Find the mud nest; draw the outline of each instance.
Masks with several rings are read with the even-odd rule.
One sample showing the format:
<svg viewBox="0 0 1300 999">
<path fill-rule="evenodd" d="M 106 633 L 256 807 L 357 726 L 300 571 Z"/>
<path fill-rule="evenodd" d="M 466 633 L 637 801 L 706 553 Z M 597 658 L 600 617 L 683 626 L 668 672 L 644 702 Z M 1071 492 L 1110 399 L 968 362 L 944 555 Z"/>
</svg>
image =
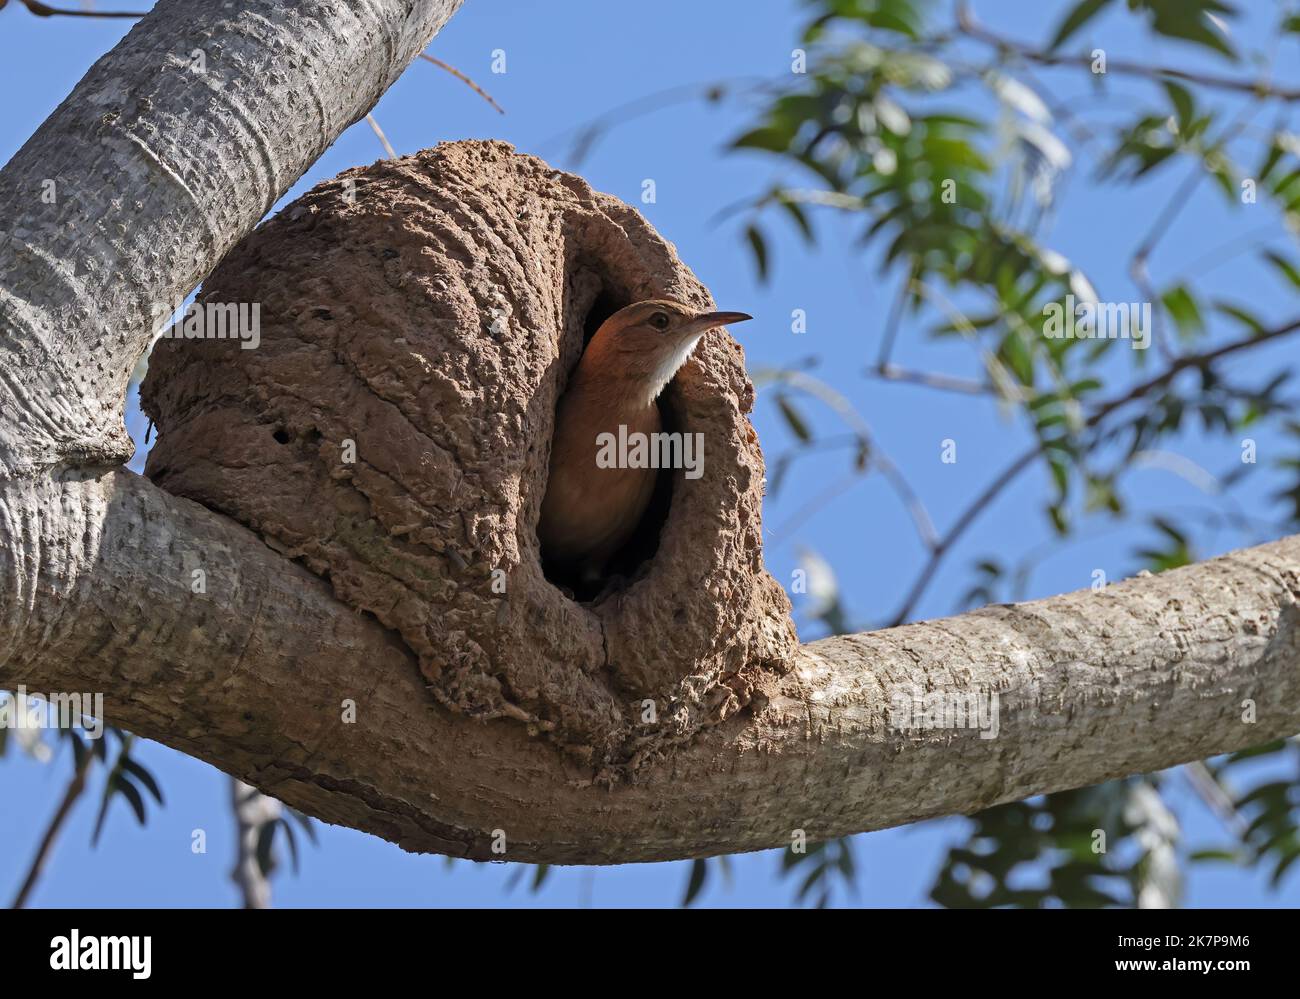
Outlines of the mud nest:
<svg viewBox="0 0 1300 999">
<path fill-rule="evenodd" d="M 483 719 L 514 719 L 603 771 L 635 768 L 741 710 L 756 708 L 796 643 L 787 598 L 763 568 L 760 517 L 764 462 L 747 414 L 754 398 L 740 346 L 720 331 L 707 335 L 660 401 L 675 429 L 705 434 L 704 474 L 694 480 L 673 472 L 625 564 L 626 579 L 602 600 L 582 603 L 544 575 L 536 533 L 557 399 L 590 334 L 613 311 L 636 300 L 664 297 L 712 309 L 707 291 L 636 210 L 500 142 L 459 142 L 345 173 L 313 189 L 241 241 L 206 282 L 200 304 L 259 306 L 257 349 L 233 339 L 162 339 L 153 352 L 141 402 L 160 432 L 146 471 L 159 486 L 234 518 L 329 582 L 338 599 L 396 631 L 418 659 L 433 696 L 450 710 Z"/>
</svg>

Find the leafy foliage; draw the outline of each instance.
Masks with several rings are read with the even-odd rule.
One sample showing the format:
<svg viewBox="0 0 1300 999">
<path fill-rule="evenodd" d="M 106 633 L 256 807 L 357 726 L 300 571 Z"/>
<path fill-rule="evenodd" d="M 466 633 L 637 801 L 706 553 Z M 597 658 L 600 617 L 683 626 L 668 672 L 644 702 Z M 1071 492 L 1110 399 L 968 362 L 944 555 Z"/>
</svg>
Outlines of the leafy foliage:
<svg viewBox="0 0 1300 999">
<path fill-rule="evenodd" d="M 290 858 L 292 870 L 295 875 L 299 872 L 299 854 L 295 824 L 301 828 L 314 845 L 318 840 L 311 819 L 296 810 L 286 806 L 283 814 L 268 819 L 258 828 L 255 854 L 259 869 L 264 877 L 269 877 L 278 867 L 275 845 L 279 837 L 284 839 Z"/>
<path fill-rule="evenodd" d="M 1300 231 L 1300 140 L 1288 125 L 1294 96 L 1258 81 L 1113 59 L 1104 77 L 1095 73 L 1093 46 L 1072 49 L 1099 30 L 1149 33 L 1235 68 L 1245 61 L 1231 30 L 1241 11 L 1220 0 L 1084 0 L 1064 4 L 1049 36 L 1037 45 L 991 33 L 961 1 L 953 24 L 934 5 L 904 0 L 814 0 L 800 42 L 807 46 L 807 67 L 766 101 L 731 146 L 739 154 L 767 157 L 781 179 L 736 209 L 760 280 L 774 280 L 769 231 L 788 225 L 806 245 L 822 240 L 821 214 L 834 213 L 854 232 L 855 248 L 897 287 L 897 304 L 886 326 L 873 376 L 988 397 L 1017 414 L 1035 443 L 978 502 L 988 504 L 1027 467 L 1042 466 L 1054 488 L 1044 514 L 1062 544 L 1075 535 L 1083 515 L 1133 518 L 1125 481 L 1131 469 L 1164 463 L 1231 505 L 1230 490 L 1252 473 L 1248 463 L 1220 473 L 1183 466 L 1171 445 L 1188 432 L 1221 436 L 1233 446 L 1267 425 L 1297 441 L 1294 450 L 1271 461 L 1292 483 L 1278 493 L 1274 535 L 1300 530 L 1300 439 L 1290 367 L 1229 375 L 1225 360 L 1292 334 L 1300 319 L 1266 317 L 1226 288 L 1181 273 L 1154 285 L 1146 266 L 1199 183 L 1209 182 L 1232 212 L 1265 202 L 1282 239 Z M 1177 904 L 1182 863 L 1217 860 L 1216 851 L 1185 852 L 1157 781 L 1146 777 L 989 809 L 972 818 L 967 839 L 951 851 L 931 895 L 943 905 L 1075 906 Z M 1115 350 L 1124 337 L 1079 338 L 1046 336 L 1045 315 L 1083 303 L 1102 305 L 1089 277 L 1050 243 L 1046 226 L 1071 176 L 1089 165 L 1094 182 L 1120 189 L 1170 177 L 1176 186 L 1143 241 L 1131 250 L 1130 274 L 1150 309 L 1152 350 Z M 851 474 L 890 474 L 891 467 L 850 405 L 831 404 L 846 433 L 822 434 L 799 397 L 812 377 L 799 372 L 763 372 L 758 380 L 790 434 L 790 448 L 770 459 L 769 493 L 778 493 L 793 462 L 829 447 L 849 452 Z M 1238 852 L 1284 877 L 1297 857 L 1298 776 L 1261 782 L 1235 801 L 1244 826 Z M 905 329 L 977 350 L 985 377 L 978 382 L 900 369 L 892 350 Z M 1138 570 L 1159 572 L 1195 560 L 1194 530 L 1171 510 L 1143 516 L 1149 537 L 1134 550 Z M 1029 567 L 997 554 L 977 559 L 962 606 L 977 606 L 1023 588 Z M 1094 121 L 1059 103 L 1042 71 L 1090 79 L 1113 114 Z M 839 845 L 784 859 L 786 872 L 804 874 L 798 897 L 807 899 L 841 856 Z M 803 555 L 832 586 L 833 600 L 811 600 L 811 615 L 835 633 L 848 618 L 831 566 L 816 554 Z M 1259 266 L 1287 290 L 1300 289 L 1300 262 L 1266 237 L 1258 254 Z M 949 534 L 927 540 L 931 555 L 919 592 L 979 506 Z M 1207 796 L 1240 765 L 1231 757 L 1208 765 Z M 1274 773 L 1287 749 L 1272 745 L 1240 759 L 1271 759 Z M 1141 94 L 1109 95 L 1115 77 L 1133 81 Z M 1276 115 L 1270 129 L 1254 123 L 1270 102 Z M 1295 31 L 1296 17 L 1282 13 L 1276 32 Z M 1140 335 L 1138 317 L 1126 315 L 1123 335 Z M 1103 832 L 1110 849 L 1092 852 L 1095 832 Z"/>
<path fill-rule="evenodd" d="M 1098 787 L 988 808 L 972 818 L 972 829 L 967 839 L 949 852 L 932 889 L 931 899 L 947 907 L 1096 907 L 1120 905 L 1133 896 L 1131 879 L 1135 867 L 1110 866 L 1097 844 L 1121 840 L 1132 830 L 1125 824 L 1123 805 L 1128 789 L 1122 781 Z M 1040 872 L 1041 880 L 1035 882 L 1024 875 Z"/>
<path fill-rule="evenodd" d="M 1240 819 L 1236 827 L 1237 841 L 1232 847 L 1202 852 L 1197 859 L 1206 860 L 1228 859 L 1246 865 L 1258 865 L 1270 867 L 1270 883 L 1276 888 L 1300 858 L 1300 742 L 1292 739 L 1279 741 L 1211 761 L 1207 766 L 1214 779 L 1222 785 L 1228 785 L 1236 778 L 1237 772 L 1251 768 L 1262 758 L 1273 756 L 1285 762 L 1290 773 L 1278 779 L 1266 775 L 1248 789 L 1232 798 L 1232 805 Z"/>
<path fill-rule="evenodd" d="M 831 902 L 837 887 L 851 895 L 856 895 L 856 871 L 852 841 L 847 838 L 809 844 L 805 854 L 787 850 L 782 853 L 781 875 L 795 880 L 797 886 L 793 900 L 799 904 L 810 904 L 817 908 L 826 908 Z"/>
<path fill-rule="evenodd" d="M 160 807 L 164 804 L 162 793 L 155 779 L 148 770 L 129 755 L 134 743 L 134 736 L 115 729 L 109 729 L 117 736 L 119 743 L 118 754 L 105 779 L 100 806 L 92 836 L 92 845 L 97 844 L 105 822 L 111 801 L 116 797 L 123 799 L 129 806 L 141 827 L 147 823 L 145 800 L 140 788 L 148 792 Z M 95 745 L 102 762 L 104 759 L 104 740 L 99 740 Z"/>
</svg>

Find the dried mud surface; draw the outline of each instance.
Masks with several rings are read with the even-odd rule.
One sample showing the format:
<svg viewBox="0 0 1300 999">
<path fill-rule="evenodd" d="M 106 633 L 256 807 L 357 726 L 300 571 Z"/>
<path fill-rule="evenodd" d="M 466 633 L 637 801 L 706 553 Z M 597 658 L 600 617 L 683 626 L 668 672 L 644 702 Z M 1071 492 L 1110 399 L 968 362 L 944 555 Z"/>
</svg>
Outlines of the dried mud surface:
<svg viewBox="0 0 1300 999">
<path fill-rule="evenodd" d="M 754 399 L 740 346 L 720 331 L 707 335 L 662 399 L 678 430 L 704 433 L 704 475 L 693 481 L 676 472 L 656 551 L 615 593 L 592 605 L 577 602 L 543 576 L 535 529 L 544 488 L 556 400 L 582 350 L 584 330 L 629 302 L 658 296 L 712 307 L 708 292 L 634 208 L 503 143 L 466 141 L 353 170 L 316 187 L 243 240 L 208 279 L 200 302 L 260 304 L 260 346 L 241 350 L 237 340 L 160 340 L 152 356 L 141 402 L 160 432 L 146 471 L 159 486 L 230 516 L 328 581 L 339 600 L 396 631 L 418 659 L 433 697 L 450 710 L 482 719 L 512 718 L 608 775 L 657 761 L 695 733 L 748 707 L 757 708 L 797 644 L 785 594 L 763 569 L 760 517 L 764 462 L 747 414 Z"/>
</svg>

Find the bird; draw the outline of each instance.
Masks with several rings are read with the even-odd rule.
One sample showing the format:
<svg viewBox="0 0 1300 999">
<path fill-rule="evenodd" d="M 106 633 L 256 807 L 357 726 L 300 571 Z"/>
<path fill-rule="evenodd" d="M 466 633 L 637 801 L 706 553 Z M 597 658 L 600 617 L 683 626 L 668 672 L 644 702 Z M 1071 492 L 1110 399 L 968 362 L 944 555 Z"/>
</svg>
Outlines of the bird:
<svg viewBox="0 0 1300 999">
<path fill-rule="evenodd" d="M 537 529 L 544 562 L 560 576 L 586 588 L 600 583 L 613 556 L 631 540 L 654 495 L 658 469 L 654 467 L 604 467 L 610 463 L 598 460 L 603 435 L 654 434 L 663 426 L 657 399 L 709 330 L 754 318 L 743 312 L 699 310 L 672 300 L 646 300 L 623 307 L 606 319 L 589 341 L 559 401 L 551 450 L 547 484 Z"/>
</svg>

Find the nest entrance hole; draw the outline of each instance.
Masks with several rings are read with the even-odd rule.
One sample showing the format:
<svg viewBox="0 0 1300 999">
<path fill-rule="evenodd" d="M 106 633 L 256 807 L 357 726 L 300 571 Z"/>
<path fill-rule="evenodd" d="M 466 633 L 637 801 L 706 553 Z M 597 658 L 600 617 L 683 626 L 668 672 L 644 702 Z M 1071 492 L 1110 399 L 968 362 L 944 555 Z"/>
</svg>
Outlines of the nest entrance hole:
<svg viewBox="0 0 1300 999">
<path fill-rule="evenodd" d="M 673 469 L 664 468 L 658 471 L 654 493 L 643 517 L 629 540 L 610 560 L 604 577 L 596 581 L 582 579 L 543 556 L 542 565 L 544 575 L 553 584 L 570 592 L 577 601 L 587 604 L 626 588 L 657 553 L 661 534 L 670 513 L 673 488 Z M 604 322 L 617 311 L 647 296 L 634 296 L 599 267 L 593 267 L 589 261 L 580 261 L 571 268 L 568 286 L 572 311 L 566 308 L 565 314 L 576 325 L 580 325 L 584 350 Z M 666 392 L 658 401 L 664 432 L 676 431 L 680 423 Z"/>
</svg>

